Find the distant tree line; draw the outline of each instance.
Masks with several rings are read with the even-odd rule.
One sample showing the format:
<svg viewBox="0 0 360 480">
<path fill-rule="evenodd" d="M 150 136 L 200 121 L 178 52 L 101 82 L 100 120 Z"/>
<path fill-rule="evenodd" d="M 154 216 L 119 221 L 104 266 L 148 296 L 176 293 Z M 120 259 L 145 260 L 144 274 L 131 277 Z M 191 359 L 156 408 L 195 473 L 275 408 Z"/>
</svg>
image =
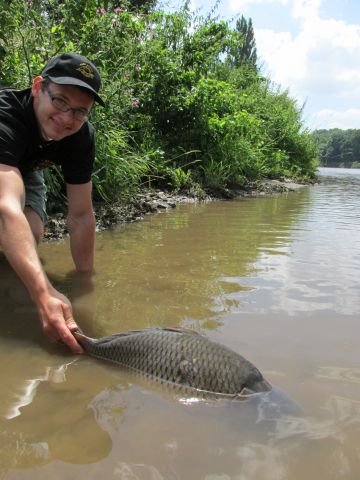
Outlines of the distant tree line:
<svg viewBox="0 0 360 480">
<path fill-rule="evenodd" d="M 321 166 L 331 167 L 360 168 L 360 129 L 352 129 L 344 130 L 335 128 L 337 129 L 321 130 L 315 130 L 312 135 L 319 148 L 319 160 Z"/>
</svg>

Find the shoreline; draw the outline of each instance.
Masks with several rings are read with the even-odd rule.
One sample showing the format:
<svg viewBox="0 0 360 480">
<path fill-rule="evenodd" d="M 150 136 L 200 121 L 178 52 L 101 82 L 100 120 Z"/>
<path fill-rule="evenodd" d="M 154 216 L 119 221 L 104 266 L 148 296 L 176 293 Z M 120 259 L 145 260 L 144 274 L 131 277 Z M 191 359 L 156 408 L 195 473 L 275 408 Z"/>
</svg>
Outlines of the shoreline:
<svg viewBox="0 0 360 480">
<path fill-rule="evenodd" d="M 145 215 L 159 213 L 174 208 L 179 204 L 204 202 L 220 200 L 227 200 L 250 197 L 267 196 L 292 192 L 310 185 L 312 183 L 298 183 L 290 179 L 276 180 L 272 179 L 268 179 L 260 182 L 250 183 L 244 187 L 211 195 L 201 191 L 197 192 L 176 193 L 155 189 L 144 190 L 130 198 L 125 198 L 114 204 L 100 203 L 94 202 L 94 209 L 96 221 L 96 233 L 111 229 L 123 224 L 142 220 Z M 56 240 L 60 240 L 68 235 L 66 224 L 66 215 L 62 213 L 49 214 L 48 223 L 46 226 L 43 241 L 48 242 Z"/>
</svg>

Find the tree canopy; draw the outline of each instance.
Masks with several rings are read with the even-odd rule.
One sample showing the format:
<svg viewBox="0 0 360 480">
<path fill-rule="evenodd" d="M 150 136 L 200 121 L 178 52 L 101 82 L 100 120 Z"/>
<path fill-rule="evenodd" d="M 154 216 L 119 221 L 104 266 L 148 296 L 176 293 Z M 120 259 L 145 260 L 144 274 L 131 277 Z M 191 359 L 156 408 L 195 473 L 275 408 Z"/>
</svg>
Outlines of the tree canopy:
<svg viewBox="0 0 360 480">
<path fill-rule="evenodd" d="M 312 135 L 319 147 L 319 158 L 321 166 L 333 167 L 360 168 L 360 129 L 347 129 L 349 130 L 336 129 L 322 130 L 315 130 Z"/>
<path fill-rule="evenodd" d="M 238 68 L 245 65 L 252 66 L 256 69 L 257 63 L 257 53 L 255 36 L 251 18 L 247 19 L 242 15 L 240 19 L 237 20 L 236 25 L 236 31 L 239 35 L 238 40 L 230 51 L 230 57 L 232 65 Z"/>
</svg>

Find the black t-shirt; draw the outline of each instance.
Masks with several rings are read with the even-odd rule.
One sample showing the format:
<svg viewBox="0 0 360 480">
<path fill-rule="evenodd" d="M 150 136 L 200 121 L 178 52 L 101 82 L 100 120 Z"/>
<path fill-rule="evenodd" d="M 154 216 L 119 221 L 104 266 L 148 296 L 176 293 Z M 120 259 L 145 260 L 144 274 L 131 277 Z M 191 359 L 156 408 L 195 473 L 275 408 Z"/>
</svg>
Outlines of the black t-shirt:
<svg viewBox="0 0 360 480">
<path fill-rule="evenodd" d="M 56 164 L 61 166 L 65 181 L 70 184 L 81 184 L 90 182 L 95 153 L 95 141 L 94 130 L 90 122 L 85 122 L 79 131 L 61 140 L 46 142 L 41 138 L 33 108 L 33 100 L 30 89 L 20 90 L 6 89 L 0 91 L 0 163 L 17 167 L 23 175 L 34 170 L 41 169 L 52 164 Z"/>
</svg>

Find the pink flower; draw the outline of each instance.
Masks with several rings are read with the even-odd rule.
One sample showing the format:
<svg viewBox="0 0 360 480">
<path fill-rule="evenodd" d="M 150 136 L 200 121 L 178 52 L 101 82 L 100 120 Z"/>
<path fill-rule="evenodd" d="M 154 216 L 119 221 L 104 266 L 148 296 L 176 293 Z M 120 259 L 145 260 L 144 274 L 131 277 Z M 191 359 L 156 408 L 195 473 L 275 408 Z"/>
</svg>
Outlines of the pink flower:
<svg viewBox="0 0 360 480">
<path fill-rule="evenodd" d="M 103 16 L 106 12 L 105 8 L 101 7 L 100 9 L 100 6 L 97 10 L 98 14 L 101 16 Z"/>
<path fill-rule="evenodd" d="M 116 14 L 118 14 L 122 12 L 124 10 L 119 6 L 117 7 L 116 7 L 114 11 L 115 11 Z"/>
</svg>

